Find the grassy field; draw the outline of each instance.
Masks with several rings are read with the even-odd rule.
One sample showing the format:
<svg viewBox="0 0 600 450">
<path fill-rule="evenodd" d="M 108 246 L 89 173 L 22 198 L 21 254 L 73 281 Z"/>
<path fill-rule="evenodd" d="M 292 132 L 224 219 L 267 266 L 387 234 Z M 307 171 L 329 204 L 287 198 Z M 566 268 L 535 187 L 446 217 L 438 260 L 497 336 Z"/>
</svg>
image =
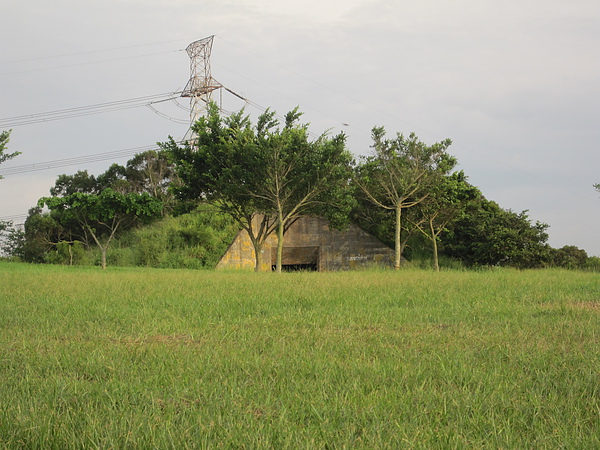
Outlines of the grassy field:
<svg viewBox="0 0 600 450">
<path fill-rule="evenodd" d="M 202 271 L 68 267 L 1 263 L 0 268 L 0 446 L 11 448 L 436 448 L 600 448 L 600 278 L 599 274 L 551 270 L 546 271 L 430 272 L 425 271 L 263 274 Z"/>
</svg>

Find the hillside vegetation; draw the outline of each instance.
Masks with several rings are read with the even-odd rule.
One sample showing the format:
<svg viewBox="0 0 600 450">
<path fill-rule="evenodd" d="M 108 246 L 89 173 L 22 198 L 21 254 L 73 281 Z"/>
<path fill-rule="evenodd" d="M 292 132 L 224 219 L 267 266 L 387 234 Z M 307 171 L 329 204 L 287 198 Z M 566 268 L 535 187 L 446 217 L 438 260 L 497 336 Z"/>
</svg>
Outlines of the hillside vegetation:
<svg viewBox="0 0 600 450">
<path fill-rule="evenodd" d="M 587 251 L 568 244 L 559 249 L 549 246 L 548 224 L 530 220 L 527 210 L 519 213 L 501 207 L 468 182 L 468 175 L 456 169 L 458 160 L 447 152 L 451 139 L 427 145 L 413 133 L 387 137 L 384 127 L 373 127 L 371 152 L 356 159 L 346 146 L 346 135 L 309 134 L 309 125 L 300 123 L 301 114 L 296 107 L 280 121 L 274 111 L 268 110 L 253 123 L 243 110 L 223 117 L 216 104 L 209 105 L 208 114 L 191 126 L 196 138 L 186 142 L 167 141 L 159 144 L 160 150 L 149 150 L 136 155 L 124 165 L 113 163 L 104 173 L 94 175 L 85 170 L 59 175 L 48 197 L 42 197 L 30 210 L 23 227 L 0 220 L 0 257 L 23 262 L 136 266 L 168 268 L 207 268 L 215 265 L 239 229 L 246 232 L 255 252 L 255 270 L 260 269 L 259 258 L 268 239 L 276 236 L 275 271 L 282 271 L 287 228 L 299 217 L 309 215 L 324 217 L 334 229 L 345 230 L 351 222 L 394 248 L 394 269 L 409 262 L 414 266 L 428 266 L 437 271 L 459 265 L 477 269 L 481 267 L 600 269 L 600 257 L 588 257 Z"/>
<path fill-rule="evenodd" d="M 435 273 L 428 271 L 259 274 L 206 271 L 73 267 L 0 263 L 0 393 L 0 446 L 11 448 L 190 448 L 194 447 L 279 448 L 536 448 L 600 448 L 600 334 L 600 280 L 596 274 L 561 270 L 527 271 L 504 270 Z"/>
</svg>

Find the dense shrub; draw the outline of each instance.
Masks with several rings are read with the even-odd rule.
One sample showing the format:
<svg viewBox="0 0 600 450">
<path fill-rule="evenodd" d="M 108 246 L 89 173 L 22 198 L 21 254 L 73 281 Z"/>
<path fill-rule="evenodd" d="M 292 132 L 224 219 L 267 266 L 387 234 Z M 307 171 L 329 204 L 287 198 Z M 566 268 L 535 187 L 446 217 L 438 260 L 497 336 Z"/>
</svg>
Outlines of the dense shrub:
<svg viewBox="0 0 600 450">
<path fill-rule="evenodd" d="M 168 217 L 151 225 L 131 231 L 123 235 L 116 240 L 111 251 L 110 264 L 120 266 L 141 266 L 161 268 L 190 268 L 195 269 L 215 267 L 218 262 L 237 233 L 238 229 L 232 218 L 211 207 L 205 205 L 193 212 L 176 217 Z"/>
</svg>

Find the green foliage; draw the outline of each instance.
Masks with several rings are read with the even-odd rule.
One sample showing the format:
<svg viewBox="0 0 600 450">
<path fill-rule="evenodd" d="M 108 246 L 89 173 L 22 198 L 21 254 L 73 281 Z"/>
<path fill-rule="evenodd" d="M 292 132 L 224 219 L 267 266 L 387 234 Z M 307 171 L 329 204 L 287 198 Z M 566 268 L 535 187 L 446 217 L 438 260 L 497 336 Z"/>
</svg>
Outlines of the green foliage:
<svg viewBox="0 0 600 450">
<path fill-rule="evenodd" d="M 429 146 L 419 140 L 413 132 L 407 137 L 398 133 L 394 139 L 386 139 L 384 127 L 374 127 L 372 132 L 374 155 L 364 158 L 356 168 L 354 179 L 359 188 L 359 196 L 363 196 L 363 201 L 359 200 L 360 205 L 371 203 L 377 207 L 393 213 L 393 219 L 387 214 L 378 214 L 386 216 L 386 222 L 393 220 L 394 228 L 395 267 L 400 268 L 402 253 L 410 233 L 402 235 L 402 230 L 406 228 L 402 219 L 404 211 L 417 205 L 430 196 L 444 174 L 448 173 L 456 164 L 456 160 L 445 152 L 451 144 L 451 140 L 447 139 Z M 372 213 L 362 213 L 363 217 L 374 218 Z"/>
<path fill-rule="evenodd" d="M 238 227 L 235 221 L 229 216 L 221 212 L 217 208 L 202 204 L 196 211 L 176 217 L 168 217 L 151 225 L 133 230 L 116 239 L 113 250 L 109 259 L 110 264 L 120 266 L 141 266 L 161 268 L 178 268 L 199 269 L 214 268 L 238 232 Z"/>
<path fill-rule="evenodd" d="M 459 171 L 449 175 L 444 174 L 430 190 L 429 195 L 421 202 L 409 210 L 408 219 L 416 229 L 420 231 L 430 242 L 433 252 L 433 264 L 434 270 L 439 271 L 438 241 L 441 234 L 464 206 L 469 202 L 481 196 L 480 191 L 468 183 L 463 172 Z"/>
<path fill-rule="evenodd" d="M 38 207 L 46 205 L 50 210 L 59 212 L 64 219 L 75 219 L 91 228 L 92 224 L 96 226 L 106 226 L 109 232 L 113 228 L 107 223 L 111 222 L 120 224 L 126 221 L 130 224 L 138 222 L 147 223 L 153 220 L 162 205 L 160 201 L 147 194 L 122 194 L 110 188 L 102 190 L 99 194 L 93 194 L 77 192 L 63 197 L 45 197 L 39 200 Z"/>
<path fill-rule="evenodd" d="M 586 251 L 575 246 L 567 245 L 559 249 L 552 249 L 550 257 L 550 262 L 552 266 L 570 269 L 579 269 L 585 267 L 588 259 Z"/>
<path fill-rule="evenodd" d="M 40 199 L 38 203 L 39 208 L 45 205 L 53 212 L 59 215 L 62 221 L 77 221 L 84 233 L 89 233 L 102 252 L 101 268 L 106 268 L 106 254 L 111 241 L 117 232 L 134 226 L 140 223 L 148 223 L 155 219 L 162 211 L 162 202 L 146 193 L 139 194 L 135 193 L 123 194 L 108 187 L 97 194 L 77 192 L 61 197 L 47 197 Z"/>
<path fill-rule="evenodd" d="M 543 267 L 548 265 L 550 256 L 550 248 L 546 243 L 549 235 L 545 232 L 549 225 L 539 222 L 531 223 L 525 211 L 518 213 L 500 208 L 497 203 L 487 200 L 482 196 L 474 201 L 470 202 L 443 234 L 442 239 L 445 254 L 450 257 L 460 259 L 470 266 L 485 265 L 489 266 L 504 265 L 520 268 L 528 268 Z"/>
<path fill-rule="evenodd" d="M 22 258 L 22 260 L 28 262 L 41 263 L 46 262 L 48 253 L 52 251 L 54 243 L 67 239 L 64 227 L 49 213 L 43 213 L 41 207 L 34 207 L 29 210 L 28 216 L 25 222 L 22 234 L 16 243 L 13 254 Z"/>
<path fill-rule="evenodd" d="M 0 164 L 4 162 L 14 158 L 20 154 L 20 152 L 5 153 L 7 146 L 10 140 L 10 136 L 11 130 L 7 131 L 0 132 Z M 0 176 L 0 179 L 2 179 L 2 176 Z"/>
<path fill-rule="evenodd" d="M 86 255 L 85 249 L 83 243 L 79 241 L 61 241 L 54 245 L 54 251 L 48 251 L 45 255 L 44 261 L 51 264 L 74 265 L 80 264 L 85 261 Z"/>
<path fill-rule="evenodd" d="M 167 217 L 142 227 L 134 227 L 116 236 L 111 244 L 111 251 L 107 256 L 107 264 L 117 266 L 141 266 L 161 268 L 177 268 L 200 269 L 214 268 L 238 232 L 238 226 L 231 217 L 208 205 L 202 205 L 196 211 L 176 217 Z M 20 240 L 18 251 L 9 248 L 7 243 L 7 253 L 25 261 L 69 265 L 99 265 L 103 262 L 100 249 L 89 247 L 79 241 L 69 241 L 61 240 L 56 232 L 58 225 L 51 215 L 37 210 L 29 216 L 26 230 L 33 230 L 40 235 Z M 49 233 L 45 236 L 41 236 L 45 228 Z"/>
<path fill-rule="evenodd" d="M 55 197 L 62 197 L 77 193 L 96 193 L 101 190 L 95 177 L 89 174 L 87 170 L 81 170 L 72 175 L 63 174 L 58 176 L 54 186 L 50 190 L 50 194 Z"/>
<path fill-rule="evenodd" d="M 192 142 L 180 148 L 172 139 L 161 146 L 173 155 L 182 184 L 175 189 L 181 199 L 207 200 L 234 218 L 248 233 L 255 248 L 257 270 L 260 264 L 259 257 L 262 244 L 277 226 L 279 243 L 283 241 L 283 231 L 294 218 L 304 214 L 319 214 L 331 219 L 333 225 L 344 226 L 353 203 L 348 184 L 351 172 L 352 157 L 345 147 L 345 136 L 341 134 L 331 138 L 324 135 L 310 142 L 307 125 L 296 124 L 300 114 L 296 109 L 287 114 L 282 129 L 272 110 L 262 114 L 254 127 L 243 111 L 221 118 L 217 105 L 210 104 L 208 117 L 202 117 L 193 127 L 196 136 Z M 256 225 L 256 216 L 261 214 L 262 220 Z M 282 266 L 278 251 L 278 267 Z"/>
<path fill-rule="evenodd" d="M 123 166 L 114 163 L 103 173 L 97 176 L 89 174 L 87 170 L 81 170 L 73 175 L 60 175 L 50 191 L 52 196 L 62 197 L 77 193 L 98 194 L 108 188 L 123 194 L 134 193 L 147 193 L 163 202 L 165 213 L 175 207 L 173 195 L 169 191 L 169 186 L 178 184 L 178 180 L 173 170 L 173 165 L 169 160 L 168 152 L 151 150 L 136 155 Z"/>
<path fill-rule="evenodd" d="M 13 225 L 12 221 L 0 221 L 0 258 L 5 258 L 14 260 L 19 258 L 18 251 L 23 239 L 23 231 Z"/>
<path fill-rule="evenodd" d="M 596 272 L 600 272 L 600 257 L 594 256 L 590 256 L 592 257 L 588 257 L 583 267 L 584 270 L 592 271 Z"/>
</svg>

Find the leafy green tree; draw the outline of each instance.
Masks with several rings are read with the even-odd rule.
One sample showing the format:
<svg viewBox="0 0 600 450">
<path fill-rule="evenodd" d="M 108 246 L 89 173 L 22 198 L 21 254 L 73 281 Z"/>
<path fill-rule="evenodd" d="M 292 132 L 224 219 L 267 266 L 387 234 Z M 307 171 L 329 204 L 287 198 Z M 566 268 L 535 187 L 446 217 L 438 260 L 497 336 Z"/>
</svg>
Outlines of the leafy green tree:
<svg viewBox="0 0 600 450">
<path fill-rule="evenodd" d="M 591 271 L 600 272 L 600 257 L 596 256 L 588 256 L 588 257 L 584 266 L 584 269 L 587 270 Z"/>
<path fill-rule="evenodd" d="M 103 190 L 109 188 L 122 194 L 126 194 L 136 192 L 130 180 L 128 179 L 126 167 L 115 163 L 113 163 L 107 170 L 96 178 L 96 187 L 94 193 L 99 193 Z"/>
<path fill-rule="evenodd" d="M 338 227 L 346 227 L 350 211 L 354 203 L 349 188 L 349 181 L 352 175 L 352 157 L 345 147 L 345 136 L 340 134 L 332 138 L 324 134 L 313 141 L 309 141 L 308 126 L 296 123 L 301 115 L 296 108 L 286 115 L 283 129 L 274 128 L 280 124 L 274 119 L 274 113 L 269 111 L 259 118 L 259 132 L 257 136 L 256 155 L 257 169 L 263 168 L 264 179 L 259 181 L 251 193 L 252 197 L 266 204 L 267 209 L 273 212 L 276 218 L 277 230 L 277 246 L 276 267 L 277 273 L 282 271 L 282 254 L 285 230 L 301 215 L 315 214 L 327 217 L 332 225 Z"/>
<path fill-rule="evenodd" d="M 584 267 L 589 259 L 586 251 L 575 246 L 567 245 L 559 249 L 553 249 L 552 254 L 552 262 L 554 266 L 571 269 L 578 269 Z"/>
<path fill-rule="evenodd" d="M 53 247 L 57 243 L 67 239 L 71 239 L 70 235 L 73 227 L 66 227 L 62 225 L 56 220 L 57 215 L 50 212 L 43 212 L 41 207 L 38 206 L 30 209 L 24 225 L 24 238 L 20 253 L 24 261 L 40 263 L 47 262 L 47 258 Z"/>
<path fill-rule="evenodd" d="M 127 162 L 127 167 L 114 163 L 103 173 L 97 176 L 92 175 L 86 170 L 81 170 L 72 175 L 61 174 L 50 191 L 51 197 L 70 197 L 75 194 L 99 195 L 109 189 L 121 195 L 148 193 L 162 203 L 173 196 L 167 192 L 167 177 L 173 177 L 172 171 L 173 163 L 167 163 L 165 152 L 146 152 L 135 156 Z M 87 249 L 97 241 L 90 233 L 90 227 L 83 226 L 79 216 L 58 208 L 45 213 L 39 207 L 31 209 L 25 227 L 23 240 L 19 250 L 27 261 L 42 262 L 48 260 L 56 260 L 57 255 L 51 256 L 51 250 L 67 252 L 74 250 L 65 246 L 77 246 L 80 240 Z M 75 255 L 69 254 L 69 260 Z"/>
<path fill-rule="evenodd" d="M 356 206 L 351 213 L 351 218 L 353 222 L 366 231 L 372 234 L 388 246 L 393 247 L 395 236 L 395 216 L 393 211 L 377 207 L 364 195 L 363 191 L 359 189 L 355 189 L 354 194 L 356 201 Z M 403 227 L 402 234 L 402 249 L 406 244 L 406 240 L 410 234 L 409 230 Z"/>
<path fill-rule="evenodd" d="M 496 203 L 481 196 L 470 202 L 459 213 L 457 219 L 452 222 L 442 234 L 442 240 L 444 247 L 444 253 L 448 256 L 461 260 L 470 266 L 485 265 L 489 266 L 504 265 L 519 268 L 527 268 L 542 267 L 548 264 L 550 248 L 546 243 L 548 238 L 547 229 L 549 225 L 539 222 L 531 223 L 526 211 L 519 213 L 503 209 Z"/>
<path fill-rule="evenodd" d="M 202 117 L 192 128 L 196 135 L 195 139 L 180 146 L 170 136 L 167 142 L 159 144 L 162 149 L 170 153 L 175 163 L 177 174 L 182 181 L 182 185 L 172 188 L 181 201 L 207 202 L 216 206 L 223 212 L 230 215 L 248 234 L 255 252 L 255 271 L 260 270 L 262 247 L 267 238 L 274 230 L 275 222 L 272 216 L 267 213 L 267 206 L 250 195 L 250 191 L 257 183 L 258 174 L 251 170 L 246 170 L 247 166 L 255 167 L 255 162 L 250 160 L 253 154 L 243 152 L 244 147 L 253 148 L 256 138 L 256 131 L 251 128 L 249 119 L 240 112 L 225 118 L 220 117 L 214 104 L 210 104 L 208 117 Z"/>
<path fill-rule="evenodd" d="M 63 174 L 58 176 L 54 186 L 50 190 L 50 194 L 53 196 L 67 196 L 78 192 L 81 193 L 94 193 L 98 192 L 98 183 L 95 177 L 89 174 L 87 170 L 81 170 L 72 175 Z"/>
<path fill-rule="evenodd" d="M 20 154 L 20 152 L 5 153 L 10 137 L 11 130 L 7 131 L 3 131 L 0 135 L 0 164 L 4 162 L 14 158 Z M 0 180 L 4 177 L 0 176 Z"/>
<path fill-rule="evenodd" d="M 15 248 L 21 240 L 14 240 L 14 235 L 16 231 L 12 221 L 0 221 L 0 256 L 16 256 L 16 250 Z"/>
<path fill-rule="evenodd" d="M 77 192 L 84 193 L 97 194 L 105 189 L 110 188 L 123 194 L 132 193 L 141 193 L 146 192 L 162 201 L 172 203 L 172 194 L 169 190 L 169 186 L 177 181 L 173 168 L 173 164 L 168 160 L 167 152 L 148 151 L 136 155 L 124 166 L 114 163 L 103 173 L 97 176 L 89 174 L 87 170 L 81 170 L 72 175 L 63 174 L 59 176 L 50 192 L 52 196 L 66 196 Z"/>
<path fill-rule="evenodd" d="M 173 190 L 169 188 L 180 185 L 180 182 L 175 172 L 174 164 L 170 161 L 168 152 L 162 151 L 149 150 L 145 152 L 138 154 L 128 161 L 126 167 L 126 177 L 135 192 L 147 192 L 162 201 L 165 208 L 162 215 L 165 215 L 175 207 L 175 201 Z"/>
<path fill-rule="evenodd" d="M 101 251 L 102 257 L 101 262 L 102 268 L 106 269 L 106 255 L 110 244 L 116 233 L 125 228 L 133 226 L 138 223 L 148 223 L 157 217 L 162 209 L 162 202 L 146 193 L 140 194 L 133 193 L 125 194 L 120 193 L 108 187 L 98 194 L 93 194 L 77 192 L 61 197 L 47 197 L 40 199 L 38 203 L 39 207 L 47 206 L 51 211 L 60 214 L 62 220 L 74 219 L 78 222 L 82 229 L 88 232 Z"/>
<path fill-rule="evenodd" d="M 452 174 L 441 177 L 438 183 L 432 187 L 429 196 L 413 208 L 416 219 L 412 219 L 414 227 L 418 230 L 431 242 L 433 254 L 433 262 L 435 271 L 439 271 L 438 241 L 441 233 L 445 230 L 447 225 L 452 221 L 467 202 L 473 200 L 481 195 L 479 190 L 467 182 L 463 171 L 459 171 Z"/>
<path fill-rule="evenodd" d="M 56 249 L 57 243 L 68 239 L 68 231 L 52 217 L 50 213 L 42 211 L 41 207 L 35 207 L 30 209 L 27 217 L 23 226 L 15 226 L 7 223 L 5 230 L 1 232 L 3 239 L 3 251 L 6 255 L 18 258 L 26 262 L 42 263 L 47 262 L 53 249 Z"/>
<path fill-rule="evenodd" d="M 378 207 L 394 213 L 395 234 L 394 238 L 395 254 L 395 268 L 400 269 L 404 241 L 401 235 L 403 227 L 402 215 L 403 211 L 420 203 L 430 195 L 431 190 L 439 181 L 442 175 L 449 169 L 452 159 L 445 151 L 451 144 L 451 140 L 447 139 L 429 146 L 419 140 L 413 132 L 407 138 L 402 134 L 398 133 L 394 139 L 385 139 L 385 128 L 376 126 L 372 131 L 373 145 L 373 154 L 363 159 L 356 169 L 355 181 L 369 201 Z"/>
<path fill-rule="evenodd" d="M 342 134 L 329 139 L 325 134 L 310 142 L 307 126 L 296 124 L 300 115 L 296 109 L 286 115 L 285 124 L 281 127 L 273 112 L 268 111 L 260 116 L 254 127 L 243 111 L 224 118 L 220 116 L 217 105 L 211 104 L 208 116 L 199 120 L 193 127 L 196 137 L 192 143 L 180 148 L 172 139 L 161 147 L 173 153 L 182 185 L 176 190 L 181 197 L 209 201 L 231 215 L 248 234 L 253 245 L 256 257 L 255 270 L 260 269 L 262 247 L 268 236 L 276 230 L 278 235 L 277 270 L 281 271 L 281 260 L 284 232 L 298 216 L 305 214 L 320 214 L 330 219 L 334 225 L 342 226 L 347 217 L 353 201 L 349 191 L 352 157 L 345 147 L 345 139 Z"/>
</svg>

